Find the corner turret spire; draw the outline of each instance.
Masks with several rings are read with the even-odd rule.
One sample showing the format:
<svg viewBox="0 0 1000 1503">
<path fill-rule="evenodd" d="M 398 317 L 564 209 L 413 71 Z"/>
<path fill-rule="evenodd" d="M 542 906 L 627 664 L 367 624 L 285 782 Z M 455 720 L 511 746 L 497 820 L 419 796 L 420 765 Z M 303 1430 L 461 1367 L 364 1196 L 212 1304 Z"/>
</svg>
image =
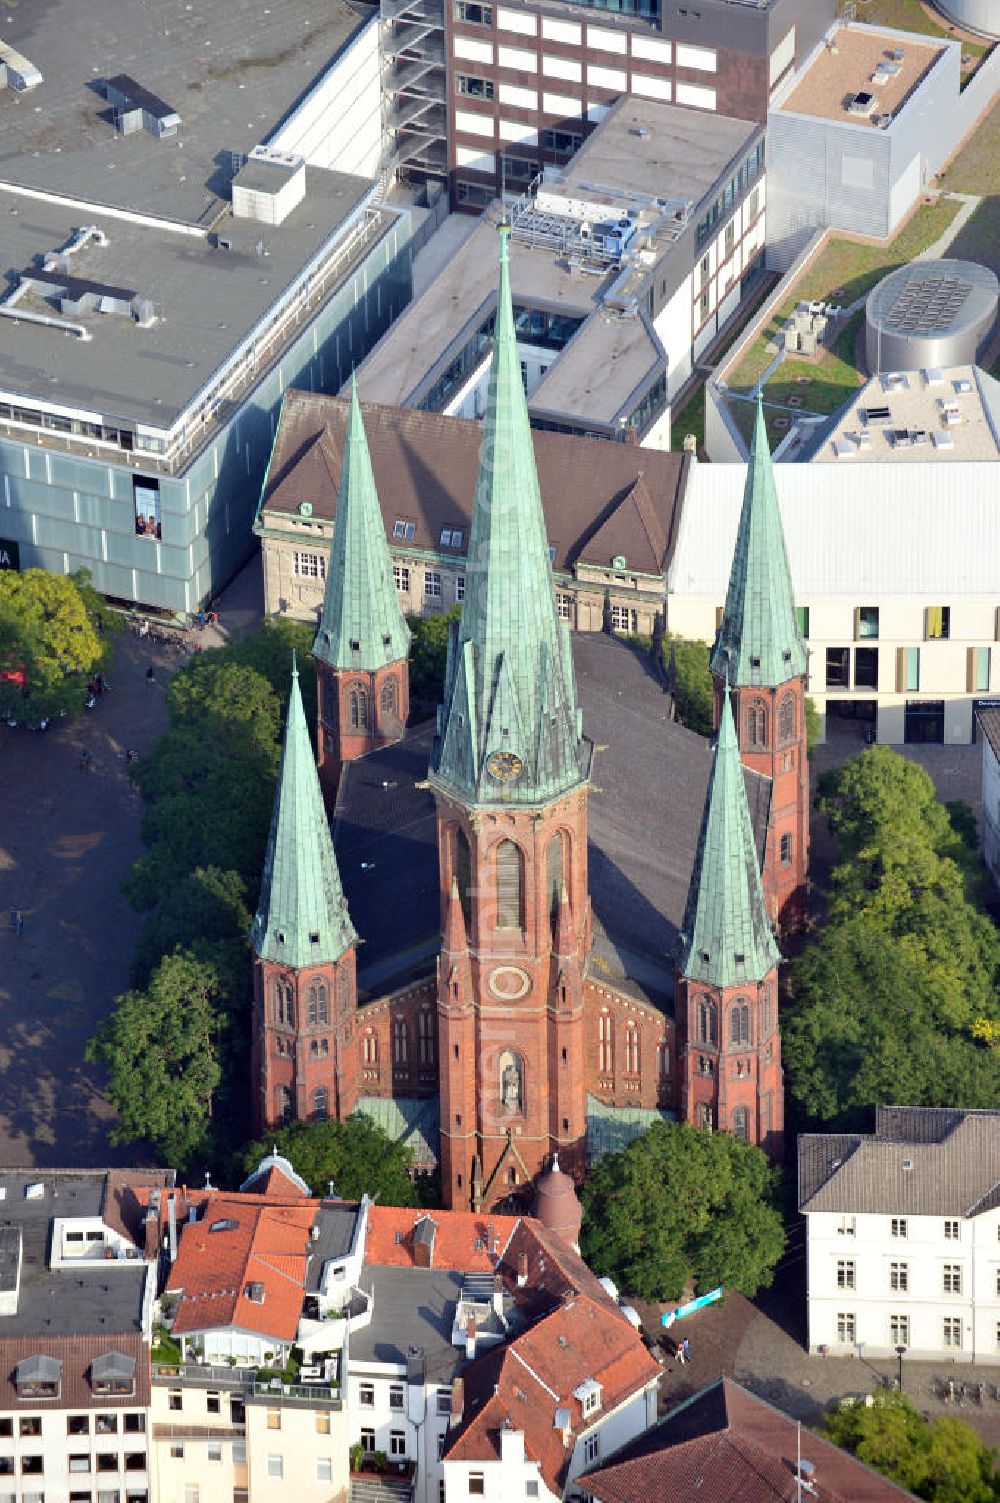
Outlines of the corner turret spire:
<svg viewBox="0 0 1000 1503">
<path fill-rule="evenodd" d="M 392 663 L 407 659 L 410 634 L 398 601 L 391 562 L 355 380 L 352 380 L 351 403 L 322 614 L 313 649 L 314 657 L 332 669 L 374 672 Z"/>
<path fill-rule="evenodd" d="M 568 628 L 558 620 L 548 544 L 514 327 L 508 258 L 509 226 L 501 226 L 499 281 L 494 347 L 478 470 L 461 620 L 452 626 L 444 693 L 431 769 L 433 783 L 470 801 L 530 804 L 550 800 L 587 781 L 591 748 L 582 738 Z"/>
<path fill-rule="evenodd" d="M 767 914 L 745 788 L 744 776 L 727 685 L 722 696 L 720 727 L 684 920 L 678 965 L 681 975 L 720 988 L 762 980 L 781 959 Z"/>
<path fill-rule="evenodd" d="M 732 687 L 757 686 L 775 687 L 807 672 L 807 653 L 796 622 L 793 592 L 761 400 L 759 395 L 743 500 L 723 620 L 711 655 L 710 670 L 719 679 L 727 678 Z"/>
<path fill-rule="evenodd" d="M 257 911 L 251 931 L 251 944 L 257 956 L 297 969 L 338 960 L 355 944 L 357 938 L 346 907 L 301 698 L 297 667 L 293 656 L 292 678 L 283 748 Z"/>
</svg>

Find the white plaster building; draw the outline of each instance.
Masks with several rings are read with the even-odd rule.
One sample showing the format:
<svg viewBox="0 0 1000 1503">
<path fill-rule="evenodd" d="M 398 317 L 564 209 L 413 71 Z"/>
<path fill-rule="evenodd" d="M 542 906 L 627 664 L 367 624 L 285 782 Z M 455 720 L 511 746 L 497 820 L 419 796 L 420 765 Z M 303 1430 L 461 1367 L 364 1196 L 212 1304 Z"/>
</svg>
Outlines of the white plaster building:
<svg viewBox="0 0 1000 1503">
<path fill-rule="evenodd" d="M 1000 1364 L 1000 1112 L 967 1112 L 942 1108 L 878 1108 L 874 1135 L 809 1134 L 799 1137 L 799 1207 L 807 1226 L 808 1347 L 811 1352 L 878 1357 L 892 1356 L 901 1347 L 914 1358 Z"/>
</svg>

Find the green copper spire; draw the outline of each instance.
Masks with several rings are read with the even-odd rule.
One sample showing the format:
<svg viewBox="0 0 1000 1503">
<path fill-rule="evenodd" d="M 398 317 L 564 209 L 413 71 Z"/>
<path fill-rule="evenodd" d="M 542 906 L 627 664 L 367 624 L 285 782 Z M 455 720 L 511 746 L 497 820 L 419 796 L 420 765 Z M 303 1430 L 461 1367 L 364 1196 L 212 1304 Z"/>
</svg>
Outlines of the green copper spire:
<svg viewBox="0 0 1000 1503">
<path fill-rule="evenodd" d="M 509 227 L 502 226 L 495 338 L 477 478 L 461 619 L 451 627 L 444 693 L 431 769 L 432 782 L 471 801 L 531 804 L 547 801 L 584 782 L 589 774 L 590 746 L 582 737 L 567 625 L 558 620 L 548 544 L 514 328 L 507 249 Z"/>
<path fill-rule="evenodd" d="M 727 686 L 723 694 L 720 727 L 689 893 L 680 945 L 679 966 L 682 976 L 722 988 L 762 980 L 781 957 L 767 915 L 745 788 L 744 777 Z"/>
<path fill-rule="evenodd" d="M 710 661 L 712 673 L 737 687 L 756 685 L 774 687 L 807 672 L 807 652 L 796 623 L 793 593 L 761 400 L 758 396 L 755 425 L 725 611 Z"/>
<path fill-rule="evenodd" d="M 251 932 L 251 942 L 257 956 L 296 968 L 336 961 L 357 941 L 346 907 L 301 698 L 294 658 L 284 741 L 258 907 Z"/>
<path fill-rule="evenodd" d="M 355 381 L 352 381 L 351 403 L 322 615 L 312 654 L 334 669 L 356 669 L 370 673 L 408 656 L 410 634 L 398 602 L 391 563 Z"/>
</svg>

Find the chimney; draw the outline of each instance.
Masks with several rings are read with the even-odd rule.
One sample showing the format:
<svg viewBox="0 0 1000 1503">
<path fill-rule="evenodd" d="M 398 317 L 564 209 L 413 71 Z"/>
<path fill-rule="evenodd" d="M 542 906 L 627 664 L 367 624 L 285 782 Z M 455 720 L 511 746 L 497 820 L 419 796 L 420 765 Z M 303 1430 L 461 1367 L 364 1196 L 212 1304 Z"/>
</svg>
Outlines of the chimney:
<svg viewBox="0 0 1000 1503">
<path fill-rule="evenodd" d="M 169 1257 L 172 1265 L 176 1260 L 177 1254 L 176 1198 L 172 1193 L 168 1199 L 168 1225 Z"/>
<path fill-rule="evenodd" d="M 500 1275 L 495 1275 L 493 1283 L 493 1307 L 494 1313 L 498 1316 L 502 1318 L 504 1298 L 503 1283 Z"/>
<path fill-rule="evenodd" d="M 464 1412 L 464 1380 L 460 1377 L 455 1377 L 452 1383 L 450 1413 L 450 1421 L 453 1426 L 461 1422 Z"/>
<path fill-rule="evenodd" d="M 433 1218 L 428 1215 L 422 1215 L 415 1225 L 413 1237 L 413 1252 L 415 1266 L 428 1268 L 433 1266 L 433 1255 L 437 1227 Z"/>
<path fill-rule="evenodd" d="M 151 1206 L 147 1211 L 144 1222 L 144 1244 L 143 1253 L 145 1261 L 151 1261 L 155 1259 L 159 1251 L 160 1242 L 159 1237 L 159 1220 L 157 1212 Z"/>
<path fill-rule="evenodd" d="M 523 1250 L 518 1253 L 516 1282 L 518 1288 L 522 1288 L 527 1284 L 528 1278 L 528 1259 L 526 1251 Z"/>
<path fill-rule="evenodd" d="M 466 1325 L 465 1354 L 468 1361 L 474 1360 L 476 1353 L 476 1320 L 475 1315 L 470 1315 L 467 1320 Z"/>
</svg>

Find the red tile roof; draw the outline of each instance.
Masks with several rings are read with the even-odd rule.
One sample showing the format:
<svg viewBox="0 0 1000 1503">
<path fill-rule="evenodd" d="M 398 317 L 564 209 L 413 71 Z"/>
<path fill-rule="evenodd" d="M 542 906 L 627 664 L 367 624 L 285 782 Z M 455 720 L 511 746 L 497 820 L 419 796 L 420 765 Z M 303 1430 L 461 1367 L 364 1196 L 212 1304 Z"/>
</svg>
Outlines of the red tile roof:
<svg viewBox="0 0 1000 1503">
<path fill-rule="evenodd" d="M 178 1257 L 170 1272 L 166 1290 L 182 1292 L 172 1327 L 174 1336 L 231 1325 L 285 1342 L 295 1337 L 302 1306 L 310 1233 L 320 1203 L 302 1198 L 299 1192 L 285 1202 L 266 1201 L 257 1195 L 208 1192 L 187 1197 L 198 1211 L 198 1219 L 179 1226 Z M 247 1297 L 247 1288 L 259 1283 L 264 1291 L 261 1303 Z"/>
<path fill-rule="evenodd" d="M 418 1222 L 429 1216 L 435 1224 L 432 1264 L 435 1268 L 467 1272 L 493 1272 L 497 1255 L 504 1252 L 519 1221 L 518 1217 L 443 1210 L 427 1211 L 375 1205 L 370 1210 L 364 1262 L 378 1266 L 416 1267 L 413 1232 Z"/>
<path fill-rule="evenodd" d="M 807 1495 L 818 1503 L 899 1503 L 914 1496 L 822 1438 L 799 1427 L 796 1421 L 727 1379 L 721 1379 L 680 1406 L 607 1465 L 576 1480 L 600 1503 L 670 1503 L 679 1498 L 697 1497 L 700 1503 L 795 1503 L 800 1496 L 794 1471 L 799 1454 L 815 1467 L 809 1476 L 816 1490 Z"/>
</svg>

